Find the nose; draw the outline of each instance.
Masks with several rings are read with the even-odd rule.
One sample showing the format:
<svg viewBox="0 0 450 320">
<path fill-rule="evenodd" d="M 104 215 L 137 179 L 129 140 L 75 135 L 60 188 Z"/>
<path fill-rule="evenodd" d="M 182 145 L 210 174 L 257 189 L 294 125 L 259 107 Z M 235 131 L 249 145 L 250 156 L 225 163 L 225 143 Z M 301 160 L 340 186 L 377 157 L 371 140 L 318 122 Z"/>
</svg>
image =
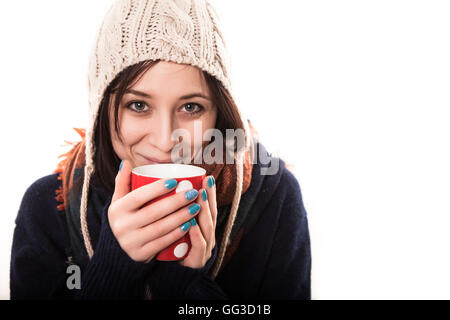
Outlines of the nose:
<svg viewBox="0 0 450 320">
<path fill-rule="evenodd" d="M 156 148 L 165 153 L 169 153 L 178 141 L 172 141 L 171 137 L 173 129 L 173 124 L 172 118 L 170 114 L 162 114 L 157 117 L 152 121 L 151 128 L 151 133 L 149 136 L 150 143 Z"/>
</svg>

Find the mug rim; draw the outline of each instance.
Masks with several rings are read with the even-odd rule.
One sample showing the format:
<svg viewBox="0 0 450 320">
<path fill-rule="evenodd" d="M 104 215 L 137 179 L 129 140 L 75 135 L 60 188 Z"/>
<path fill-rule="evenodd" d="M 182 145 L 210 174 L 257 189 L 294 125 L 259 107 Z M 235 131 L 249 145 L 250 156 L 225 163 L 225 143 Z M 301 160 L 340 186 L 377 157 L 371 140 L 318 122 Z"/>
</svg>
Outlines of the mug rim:
<svg viewBox="0 0 450 320">
<path fill-rule="evenodd" d="M 152 164 L 139 166 L 132 169 L 131 173 L 137 176 L 162 179 L 191 178 L 206 175 L 206 170 L 200 167 L 191 165 L 172 163 L 167 163 L 165 164 Z M 181 172 L 184 171 L 184 173 Z"/>
</svg>

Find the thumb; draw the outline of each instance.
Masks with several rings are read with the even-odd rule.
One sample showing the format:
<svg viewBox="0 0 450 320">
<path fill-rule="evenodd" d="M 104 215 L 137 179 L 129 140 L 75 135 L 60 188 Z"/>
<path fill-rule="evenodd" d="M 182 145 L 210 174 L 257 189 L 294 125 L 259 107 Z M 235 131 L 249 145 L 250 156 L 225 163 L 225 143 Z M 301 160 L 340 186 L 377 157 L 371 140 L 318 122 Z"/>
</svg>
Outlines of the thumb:
<svg viewBox="0 0 450 320">
<path fill-rule="evenodd" d="M 131 186 L 131 175 L 132 165 L 130 161 L 126 160 L 122 160 L 119 171 L 118 172 L 115 179 L 115 183 L 114 194 L 113 194 L 111 202 L 113 202 L 123 197 L 130 192 Z"/>
</svg>

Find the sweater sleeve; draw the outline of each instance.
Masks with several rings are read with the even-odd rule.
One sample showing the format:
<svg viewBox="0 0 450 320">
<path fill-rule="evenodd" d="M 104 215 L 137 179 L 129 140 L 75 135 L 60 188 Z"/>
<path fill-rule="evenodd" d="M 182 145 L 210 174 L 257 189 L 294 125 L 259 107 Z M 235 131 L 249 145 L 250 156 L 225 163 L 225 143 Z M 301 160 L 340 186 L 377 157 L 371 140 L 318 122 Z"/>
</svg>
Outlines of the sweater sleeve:
<svg viewBox="0 0 450 320">
<path fill-rule="evenodd" d="M 178 261 L 167 262 L 154 259 L 148 263 L 135 262 L 122 250 L 111 230 L 107 217 L 107 212 L 111 199 L 110 199 L 103 210 L 102 219 L 102 227 L 97 248 L 84 273 L 83 279 L 84 285 L 76 298 L 114 298 L 141 299 L 148 296 L 143 295 L 149 293 L 151 299 L 171 299 L 178 298 L 201 299 L 219 299 L 224 298 L 224 294 L 215 282 L 210 279 L 207 274 L 217 256 L 217 247 L 213 249 L 212 255 L 203 268 L 194 269 L 180 265 Z"/>
<path fill-rule="evenodd" d="M 269 258 L 265 268 L 265 273 L 259 295 L 262 297 L 276 299 L 298 299 L 305 300 L 310 299 L 311 293 L 310 284 L 311 262 L 310 239 L 308 227 L 307 214 L 303 204 L 301 192 L 299 184 L 296 178 L 286 169 L 280 183 L 283 187 L 278 195 L 283 201 Z"/>
<path fill-rule="evenodd" d="M 99 240 L 93 257 L 81 272 L 80 289 L 69 289 L 67 283 L 69 275 L 66 262 L 65 249 L 69 244 L 61 217 L 57 217 L 56 204 L 52 196 L 55 189 L 54 183 L 50 183 L 49 179 L 42 178 L 28 188 L 23 198 L 16 221 L 11 254 L 10 285 L 10 291 L 11 299 L 102 299 L 106 298 L 123 299 L 135 299 L 144 297 L 144 275 L 151 270 L 152 264 L 137 263 L 130 258 L 120 247 L 111 231 L 106 214 L 109 203 L 105 206 Z"/>
<path fill-rule="evenodd" d="M 61 234 L 56 234 L 63 225 L 56 215 L 56 202 L 48 197 L 51 187 L 47 179 L 41 178 L 31 185 L 24 194 L 15 223 L 11 253 L 10 276 L 10 296 L 11 300 L 20 299 L 36 299 L 65 298 L 71 295 L 66 288 L 66 267 L 64 247 L 68 246 Z M 54 204 L 55 210 L 49 212 L 49 208 Z"/>
<path fill-rule="evenodd" d="M 160 261 L 155 261 L 155 267 L 147 280 L 148 286 L 152 299 L 156 300 L 171 299 L 209 300 L 223 300 L 228 298 L 224 292 L 216 282 L 210 278 L 207 274 L 213 263 L 217 255 L 217 245 L 213 250 L 211 258 L 207 262 L 204 267 L 196 269 L 180 265 L 177 261 L 166 262 Z"/>
<path fill-rule="evenodd" d="M 174 299 L 178 298 L 201 299 L 224 299 L 225 295 L 218 285 L 206 275 L 217 256 L 217 246 L 213 250 L 212 255 L 204 267 L 195 269 L 183 266 L 177 261 L 158 261 L 154 259 L 148 263 L 141 263 L 133 261 L 121 248 L 111 230 L 107 217 L 107 211 L 111 198 L 105 206 L 102 216 L 102 227 L 97 248 L 84 273 L 83 279 L 84 285 L 76 298 L 114 298 L 141 299 L 145 297 L 153 299 Z"/>
<path fill-rule="evenodd" d="M 76 292 L 75 299 L 143 299 L 145 296 L 145 276 L 153 267 L 154 262 L 147 263 L 137 262 L 131 259 L 121 247 L 111 230 L 107 214 L 110 203 L 110 199 L 103 209 L 101 229 L 98 242 L 93 255 L 83 272 L 81 289 Z"/>
</svg>

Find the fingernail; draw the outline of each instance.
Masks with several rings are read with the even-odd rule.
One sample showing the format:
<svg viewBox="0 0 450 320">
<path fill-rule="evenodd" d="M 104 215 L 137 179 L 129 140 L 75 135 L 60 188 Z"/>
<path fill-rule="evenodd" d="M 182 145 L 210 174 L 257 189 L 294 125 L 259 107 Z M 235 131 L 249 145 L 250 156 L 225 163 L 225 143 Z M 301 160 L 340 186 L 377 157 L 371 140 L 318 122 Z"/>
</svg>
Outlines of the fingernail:
<svg viewBox="0 0 450 320">
<path fill-rule="evenodd" d="M 197 224 L 195 218 L 192 219 L 188 222 L 190 222 L 192 226 L 196 226 Z"/>
<path fill-rule="evenodd" d="M 213 176 L 210 176 L 208 179 L 208 183 L 207 181 L 208 187 L 212 188 L 215 184 L 215 180 Z"/>
<path fill-rule="evenodd" d="M 207 201 L 207 193 L 205 189 L 203 189 L 202 193 L 202 197 L 203 201 Z"/>
<path fill-rule="evenodd" d="M 182 225 L 181 226 L 182 231 L 187 231 L 191 226 L 192 225 L 188 222 L 187 222 Z"/>
<path fill-rule="evenodd" d="M 123 164 L 124 161 L 122 160 L 119 167 L 119 171 L 121 171 Z"/>
<path fill-rule="evenodd" d="M 170 179 L 166 181 L 165 184 L 164 184 L 167 189 L 170 189 L 174 188 L 177 184 L 177 180 L 174 179 Z"/>
<path fill-rule="evenodd" d="M 194 189 L 187 191 L 185 194 L 186 199 L 189 200 L 193 200 L 196 196 L 197 198 L 198 193 L 199 192 L 195 189 Z"/>
<path fill-rule="evenodd" d="M 192 215 L 199 211 L 200 207 L 200 205 L 199 205 L 196 203 L 192 205 L 188 208 L 190 214 Z"/>
</svg>

